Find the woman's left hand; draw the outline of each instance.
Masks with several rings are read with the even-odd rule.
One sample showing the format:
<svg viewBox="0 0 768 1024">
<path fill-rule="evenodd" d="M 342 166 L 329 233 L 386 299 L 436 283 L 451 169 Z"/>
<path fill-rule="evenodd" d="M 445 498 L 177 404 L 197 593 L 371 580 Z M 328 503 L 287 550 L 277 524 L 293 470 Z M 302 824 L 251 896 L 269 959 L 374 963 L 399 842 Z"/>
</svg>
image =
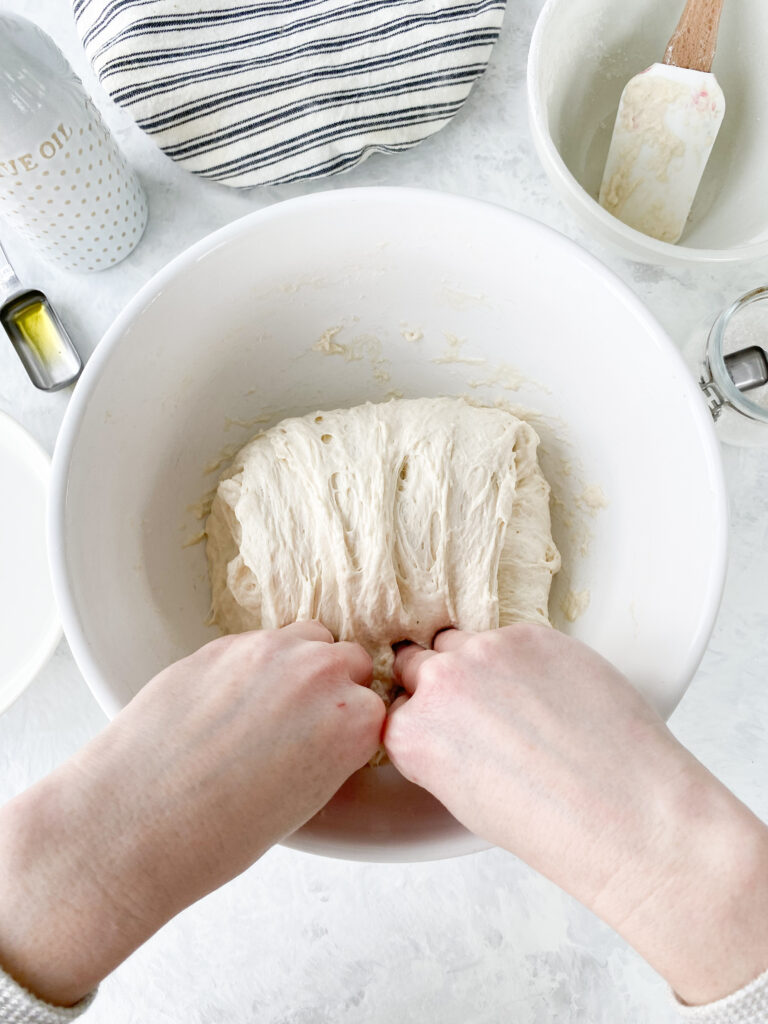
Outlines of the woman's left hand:
<svg viewBox="0 0 768 1024">
<path fill-rule="evenodd" d="M 0 810 L 0 964 L 41 998 L 63 1005 L 76 1002 L 171 916 L 244 870 L 268 848 L 307 821 L 377 749 L 385 717 L 384 703 L 369 687 L 372 666 L 368 654 L 356 644 L 334 641 L 329 631 L 315 621 L 273 630 L 220 638 L 159 673 L 100 735 L 68 762 Z"/>
</svg>

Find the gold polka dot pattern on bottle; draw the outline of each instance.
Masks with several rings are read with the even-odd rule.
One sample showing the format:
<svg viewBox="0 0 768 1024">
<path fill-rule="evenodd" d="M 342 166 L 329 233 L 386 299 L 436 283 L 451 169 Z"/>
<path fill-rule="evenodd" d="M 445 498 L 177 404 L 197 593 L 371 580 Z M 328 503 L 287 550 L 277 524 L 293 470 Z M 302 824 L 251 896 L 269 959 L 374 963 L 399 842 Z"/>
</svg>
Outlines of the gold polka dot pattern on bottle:
<svg viewBox="0 0 768 1024">
<path fill-rule="evenodd" d="M 137 176 L 124 159 L 102 119 L 52 41 L 23 18 L 9 18 L 8 88 L 0 99 L 0 218 L 27 238 L 40 254 L 66 270 L 93 271 L 109 268 L 130 254 L 142 236 L 148 217 L 147 203 Z M 14 99 L 13 31 L 26 36 L 32 31 L 36 46 L 49 58 L 45 76 L 40 68 L 34 68 L 35 90 L 29 90 L 30 71 L 19 57 L 18 79 L 27 89 Z"/>
</svg>

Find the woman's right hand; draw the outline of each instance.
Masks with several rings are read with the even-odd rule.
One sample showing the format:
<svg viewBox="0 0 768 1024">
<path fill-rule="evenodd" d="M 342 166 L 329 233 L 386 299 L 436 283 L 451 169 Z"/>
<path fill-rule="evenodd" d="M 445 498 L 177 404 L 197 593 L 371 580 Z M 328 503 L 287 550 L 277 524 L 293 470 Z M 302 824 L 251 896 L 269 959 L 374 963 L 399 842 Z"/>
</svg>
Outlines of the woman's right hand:
<svg viewBox="0 0 768 1024">
<path fill-rule="evenodd" d="M 407 778 L 429 790 L 471 831 L 513 852 L 572 894 L 616 929 L 664 975 L 683 1000 L 693 1003 L 707 1003 L 741 987 L 768 967 L 768 830 L 674 738 L 664 723 L 617 670 L 585 645 L 545 627 L 520 624 L 478 635 L 450 629 L 437 635 L 430 651 L 410 644 L 398 650 L 394 669 L 408 696 L 392 707 L 385 732 L 385 746 L 392 761 Z"/>
</svg>

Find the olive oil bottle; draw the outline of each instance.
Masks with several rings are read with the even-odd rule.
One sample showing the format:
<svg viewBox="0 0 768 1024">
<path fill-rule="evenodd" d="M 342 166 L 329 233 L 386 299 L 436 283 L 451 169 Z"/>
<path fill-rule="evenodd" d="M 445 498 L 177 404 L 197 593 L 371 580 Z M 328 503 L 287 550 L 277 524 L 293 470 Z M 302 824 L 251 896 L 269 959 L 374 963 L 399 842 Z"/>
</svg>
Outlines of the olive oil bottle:
<svg viewBox="0 0 768 1024">
<path fill-rule="evenodd" d="M 26 18 L 0 12 L 0 217 L 32 243 L 39 254 L 63 269 L 85 272 L 107 269 L 129 255 L 142 236 L 147 220 L 147 206 L 142 187 L 65 57 L 49 36 Z"/>
</svg>

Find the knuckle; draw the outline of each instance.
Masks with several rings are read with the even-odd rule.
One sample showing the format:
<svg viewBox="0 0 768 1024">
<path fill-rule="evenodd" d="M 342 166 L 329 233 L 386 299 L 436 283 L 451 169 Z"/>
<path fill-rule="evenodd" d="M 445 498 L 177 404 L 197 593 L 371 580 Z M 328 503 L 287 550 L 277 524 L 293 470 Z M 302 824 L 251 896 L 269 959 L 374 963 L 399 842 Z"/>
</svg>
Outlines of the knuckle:
<svg viewBox="0 0 768 1024">
<path fill-rule="evenodd" d="M 312 659 L 312 675 L 315 682 L 336 682 L 340 675 L 344 674 L 344 660 L 343 653 L 338 651 L 332 645 L 326 645 L 325 649 L 318 649 L 313 652 Z"/>
<path fill-rule="evenodd" d="M 370 653 L 362 647 L 355 645 L 357 648 L 356 654 L 366 666 L 366 668 L 369 672 L 373 672 L 374 664 L 373 659 Z"/>
<path fill-rule="evenodd" d="M 454 678 L 446 678 L 437 683 L 429 685 L 425 689 L 422 684 L 412 699 L 416 701 L 420 715 L 425 725 L 443 717 L 454 698 L 458 687 Z"/>
<path fill-rule="evenodd" d="M 214 657 L 219 655 L 228 653 L 233 647 L 237 645 L 239 638 L 239 634 L 226 634 L 209 641 L 198 653 L 205 652 Z"/>
<path fill-rule="evenodd" d="M 364 687 L 350 684 L 342 689 L 337 696 L 336 706 L 344 717 L 343 733 L 344 744 L 350 752 L 354 752 L 356 759 L 363 763 L 371 757 L 379 744 L 386 715 L 386 708 L 381 698 L 372 691 Z M 333 745 L 338 745 L 339 734 L 337 717 L 332 727 Z"/>
<path fill-rule="evenodd" d="M 444 655 L 437 655 L 426 660 L 418 668 L 418 688 L 419 692 L 425 691 L 430 692 L 442 685 L 449 674 L 446 670 L 446 661 L 450 660 L 448 656 Z"/>
<path fill-rule="evenodd" d="M 512 643 L 517 647 L 524 647 L 528 648 L 539 646 L 545 636 L 549 635 L 552 630 L 548 627 L 540 624 L 525 622 L 517 622 L 496 631 L 497 635 L 506 642 Z"/>
<path fill-rule="evenodd" d="M 399 760 L 407 755 L 413 737 L 413 716 L 407 712 L 404 707 L 387 718 L 384 734 L 385 747 L 392 758 Z"/>
<path fill-rule="evenodd" d="M 369 686 L 363 686 L 356 684 L 351 684 L 354 691 L 367 707 L 375 710 L 376 714 L 386 715 L 386 705 L 382 697 L 373 689 Z"/>
<path fill-rule="evenodd" d="M 325 642 L 333 642 L 334 638 L 332 632 L 321 622 L 317 619 L 311 619 L 298 623 L 305 626 L 308 634 L 311 634 L 313 639 Z"/>
<path fill-rule="evenodd" d="M 422 785 L 426 780 L 429 763 L 429 742 L 419 715 L 413 713 L 413 708 L 405 707 L 387 719 L 383 740 L 386 752 L 399 771 L 410 781 Z"/>
<path fill-rule="evenodd" d="M 271 656 L 289 647 L 290 641 L 279 629 L 264 629 L 240 634 L 242 644 L 255 654 L 265 653 Z"/>
<path fill-rule="evenodd" d="M 519 622 L 508 626 L 480 633 L 468 640 L 458 653 L 462 663 L 470 674 L 482 679 L 485 672 L 502 664 L 528 663 L 531 659 L 538 661 L 542 656 L 542 649 L 553 632 L 550 627 L 535 623 Z"/>
<path fill-rule="evenodd" d="M 465 666 L 465 654 L 452 652 L 442 654 L 428 660 L 421 667 L 416 694 L 419 706 L 423 712 L 432 715 L 444 708 L 463 690 L 466 675 Z"/>
<path fill-rule="evenodd" d="M 278 657 L 281 652 L 286 649 L 286 641 L 276 629 L 240 634 L 240 652 L 247 663 L 250 669 L 260 669 L 266 664 Z"/>
<path fill-rule="evenodd" d="M 230 668 L 252 680 L 255 675 L 281 665 L 286 668 L 295 663 L 296 654 L 302 649 L 279 629 L 265 629 L 246 632 L 221 638 L 216 652 Z"/>
<path fill-rule="evenodd" d="M 224 670 L 227 675 L 237 667 L 244 647 L 242 634 L 227 634 L 214 639 L 183 660 L 191 668 L 198 670 L 217 671 Z"/>
<path fill-rule="evenodd" d="M 502 660 L 507 660 L 514 647 L 508 636 L 503 636 L 501 630 L 494 630 L 486 633 L 480 634 L 469 641 L 463 650 L 467 660 L 466 665 L 467 672 L 482 679 L 488 671 Z"/>
<path fill-rule="evenodd" d="M 369 688 L 353 684 L 348 688 L 344 687 L 348 705 L 352 707 L 356 722 L 361 729 L 372 728 L 379 732 L 386 716 L 386 707 L 381 697 Z"/>
</svg>

